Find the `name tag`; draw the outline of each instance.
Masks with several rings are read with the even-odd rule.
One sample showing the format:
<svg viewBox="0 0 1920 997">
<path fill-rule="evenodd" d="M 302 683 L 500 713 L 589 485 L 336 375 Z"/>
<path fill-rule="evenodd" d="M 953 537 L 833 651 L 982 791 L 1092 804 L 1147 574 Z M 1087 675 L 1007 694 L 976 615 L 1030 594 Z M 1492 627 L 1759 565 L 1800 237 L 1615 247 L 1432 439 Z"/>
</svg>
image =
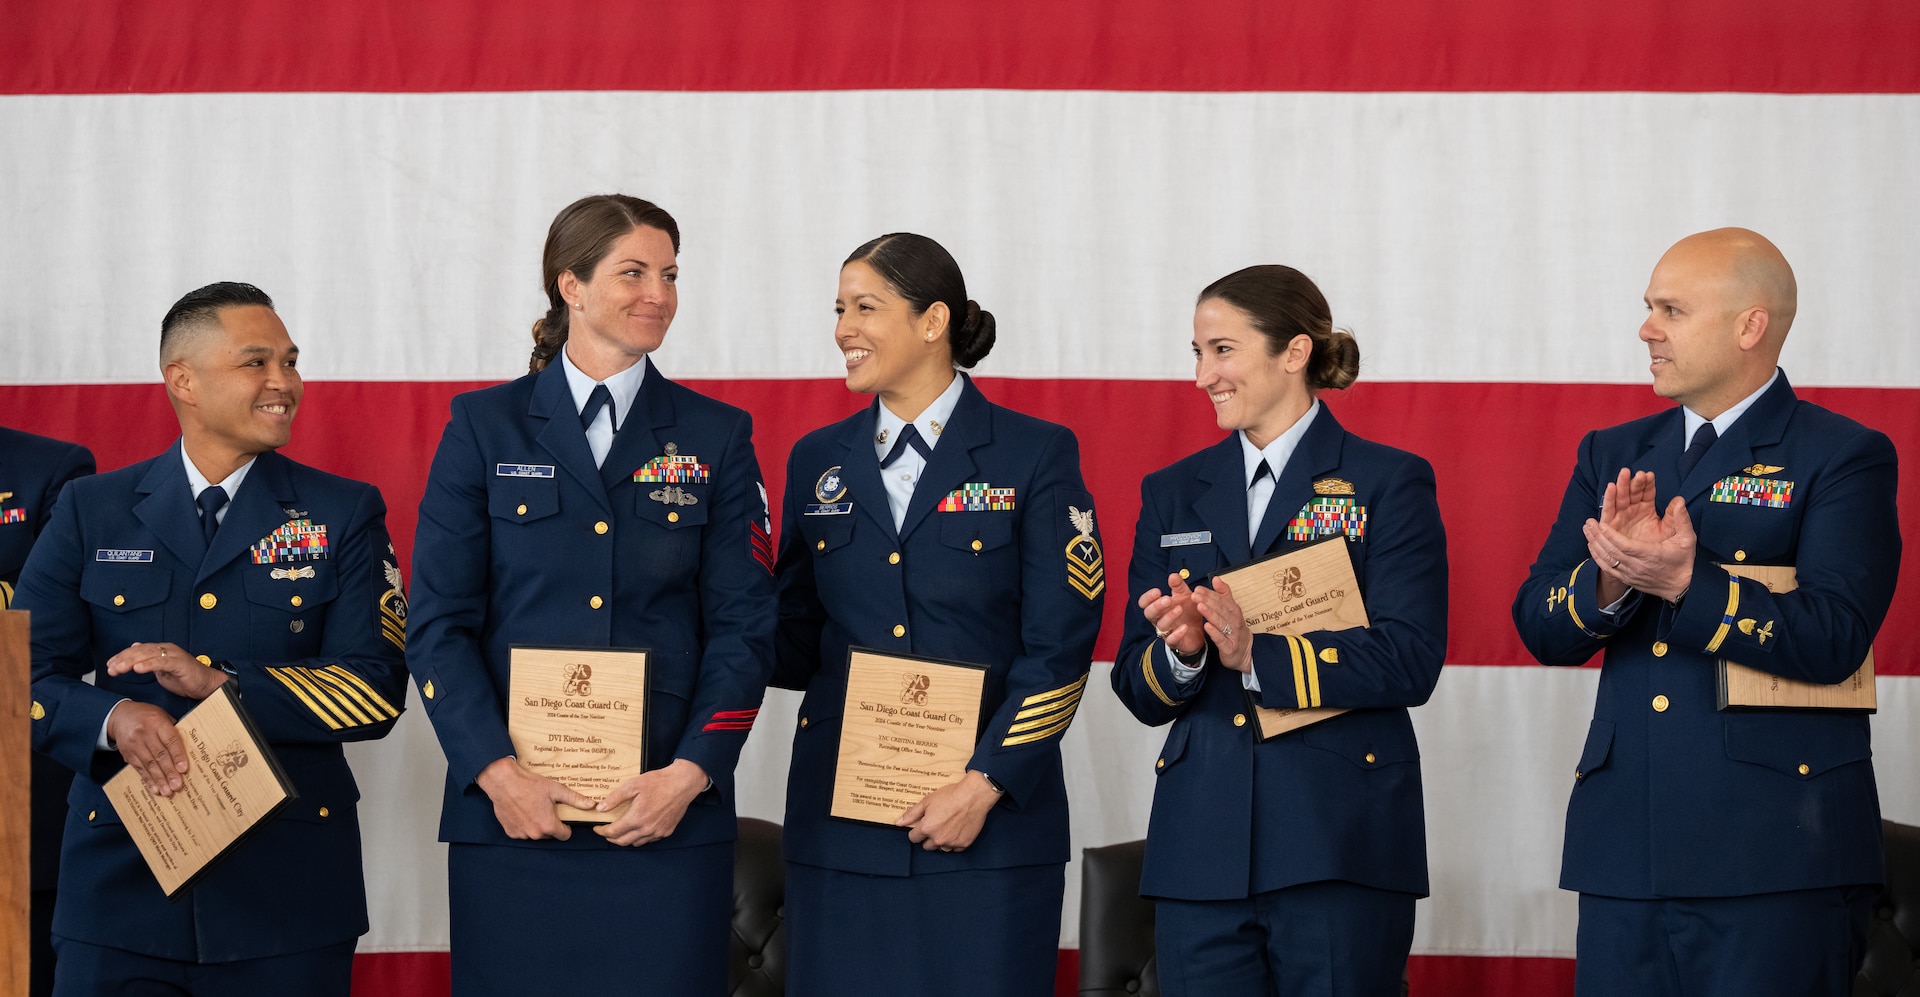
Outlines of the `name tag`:
<svg viewBox="0 0 1920 997">
<path fill-rule="evenodd" d="M 803 516 L 826 516 L 850 514 L 853 508 L 853 503 L 849 502 L 839 503 L 809 504 L 804 507 Z"/>
<path fill-rule="evenodd" d="M 154 550 L 118 549 L 98 549 L 96 555 L 96 561 L 105 562 L 152 562 L 154 558 Z"/>
<path fill-rule="evenodd" d="M 1174 534 L 1163 534 L 1160 539 L 1160 546 L 1164 548 L 1182 546 L 1206 544 L 1212 542 L 1212 536 L 1210 531 L 1191 532 Z"/>
<path fill-rule="evenodd" d="M 517 464 L 500 463 L 496 465 L 496 476 L 535 478 L 553 478 L 555 474 L 555 467 L 551 465 Z"/>
</svg>

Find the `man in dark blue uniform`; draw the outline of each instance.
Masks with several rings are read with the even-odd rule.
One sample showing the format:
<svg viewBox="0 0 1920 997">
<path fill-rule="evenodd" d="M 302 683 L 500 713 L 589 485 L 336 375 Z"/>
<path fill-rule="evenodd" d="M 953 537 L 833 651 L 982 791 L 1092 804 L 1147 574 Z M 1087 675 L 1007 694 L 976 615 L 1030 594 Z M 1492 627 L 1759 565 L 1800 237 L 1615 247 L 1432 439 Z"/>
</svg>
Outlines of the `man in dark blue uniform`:
<svg viewBox="0 0 1920 997">
<path fill-rule="evenodd" d="M 1587 435 L 1553 530 L 1512 608 L 1519 634 L 1546 665 L 1578 665 L 1605 651 L 1594 718 L 1578 767 L 1568 815 L 1561 887 L 1580 892 L 1577 987 L 1580 995 L 1845 995 L 1860 961 L 1870 901 L 1883 877 L 1879 814 L 1866 715 L 1813 709 L 1718 711 L 1717 660 L 1811 683 L 1838 684 L 1858 669 L 1890 605 L 1901 551 L 1895 502 L 1896 454 L 1887 436 L 1797 398 L 1776 364 L 1797 304 L 1793 272 L 1774 245 L 1749 230 L 1723 229 L 1682 239 L 1660 260 L 1646 293 L 1649 316 L 1639 333 L 1650 351 L 1654 390 L 1683 407 Z M 1740 566 L 1791 566 L 1799 587 L 1777 593 L 1737 572 Z"/>
<path fill-rule="evenodd" d="M 94 473 L 96 461 L 85 447 L 0 426 L 0 611 L 10 607 L 13 590 L 35 538 L 48 522 L 54 501 L 67 481 Z M 67 811 L 65 799 L 73 773 L 38 752 L 32 754 L 30 878 L 32 895 L 31 908 L 30 995 L 40 997 L 51 993 L 53 962 L 50 927 L 56 888 L 61 834 Z"/>
<path fill-rule="evenodd" d="M 368 930 L 354 783 L 340 744 L 385 735 L 404 706 L 405 602 L 377 488 L 303 467 L 273 452 L 287 443 L 302 393 L 296 349 L 266 295 L 250 285 L 223 283 L 196 290 L 177 303 L 162 322 L 162 374 L 182 431 L 180 442 L 155 458 L 71 484 L 63 493 L 21 576 L 14 605 L 33 612 L 33 745 L 75 770 L 53 931 L 60 958 L 55 994 L 346 995 L 356 937 Z M 299 798 L 211 869 L 181 898 L 168 902 L 101 788 L 124 765 L 134 766 L 150 791 L 166 796 L 179 789 L 189 762 L 173 722 L 224 683 L 231 683 L 295 786 Z"/>
</svg>

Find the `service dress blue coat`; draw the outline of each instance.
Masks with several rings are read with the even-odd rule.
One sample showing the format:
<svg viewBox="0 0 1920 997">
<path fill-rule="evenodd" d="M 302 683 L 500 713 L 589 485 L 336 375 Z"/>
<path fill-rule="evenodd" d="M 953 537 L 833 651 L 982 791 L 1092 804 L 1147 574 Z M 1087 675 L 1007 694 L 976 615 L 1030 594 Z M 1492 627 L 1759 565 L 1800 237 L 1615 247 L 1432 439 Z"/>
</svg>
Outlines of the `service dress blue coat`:
<svg viewBox="0 0 1920 997">
<path fill-rule="evenodd" d="M 488 764 L 515 753 L 506 726 L 510 644 L 650 649 L 646 763 L 651 770 L 683 757 L 699 764 L 713 781 L 669 837 L 641 847 L 659 850 L 735 839 L 733 769 L 760 704 L 772 662 L 773 594 L 766 504 L 747 414 L 667 380 L 648 362 L 642 386 L 601 467 L 595 466 L 561 363 L 498 386 L 458 395 L 431 469 L 416 536 L 413 671 L 449 764 L 439 836 L 445 841 L 559 850 L 619 848 L 594 833 L 577 832 L 568 841 L 508 839 L 476 778 Z"/>
<path fill-rule="evenodd" d="M 1063 863 L 1068 859 L 1068 805 L 1058 746 L 1080 703 L 1101 618 L 1106 581 L 1092 498 L 1082 482 L 1077 441 L 1070 430 L 990 403 L 969 379 L 913 493 L 900 529 L 895 528 L 873 440 L 879 402 L 799 440 L 789 458 L 779 562 L 780 624 L 775 686 L 805 690 L 788 785 L 784 850 L 788 861 L 851 873 L 890 876 Z M 904 829 L 854 823 L 829 817 L 845 694 L 848 653 L 853 646 L 986 665 L 984 728 L 967 768 L 982 771 L 1006 791 L 970 847 L 956 852 L 929 851 L 910 842 Z"/>
<path fill-rule="evenodd" d="M 285 954 L 350 941 L 368 930 L 355 783 L 341 745 L 386 735 L 405 706 L 406 600 L 377 487 L 317 471 L 272 452 L 259 454 L 208 547 L 177 444 L 158 457 L 69 484 L 22 574 L 15 607 L 33 611 L 33 746 L 74 770 L 54 935 L 170 960 L 219 963 Z M 292 780 L 299 798 L 169 903 L 101 788 L 124 764 L 118 752 L 96 750 L 105 718 L 122 698 L 158 705 L 177 718 L 198 703 L 166 692 L 149 674 L 106 675 L 105 661 L 136 642 L 172 641 L 204 661 L 231 668 L 242 704 Z"/>
<path fill-rule="evenodd" d="M 1717 660 L 1722 658 L 1773 674 L 1818 683 L 1838 683 L 1859 667 L 1890 606 L 1901 552 L 1895 497 L 1898 459 L 1887 436 L 1796 397 L 1783 373 L 1682 478 L 1676 468 L 1684 447 L 1682 409 L 1675 409 L 1585 436 L 1556 522 L 1511 609 L 1521 639 L 1542 664 L 1573 666 L 1604 652 L 1594 716 L 1573 780 L 1560 885 L 1567 890 L 1626 899 L 1735 896 L 1882 882 L 1882 844 L 1866 715 L 1808 710 L 1718 711 Z M 1691 584 L 1677 608 L 1656 597 L 1633 594 L 1612 620 L 1601 613 L 1583 523 L 1598 516 L 1605 487 L 1624 468 L 1654 472 L 1660 508 L 1681 495 L 1699 539 Z M 1793 565 L 1799 588 L 1781 595 L 1729 573 L 1721 565 Z"/>
<path fill-rule="evenodd" d="M 1346 543 L 1371 624 L 1367 628 L 1311 632 L 1299 640 L 1258 634 L 1252 653 L 1261 706 L 1274 709 L 1347 708 L 1349 712 L 1261 743 L 1240 674 L 1223 667 L 1210 646 L 1207 667 L 1189 686 L 1179 684 L 1168 662 L 1168 650 L 1141 612 L 1130 608 L 1111 681 L 1121 700 L 1143 724 L 1173 724 L 1159 758 L 1141 888 L 1147 897 L 1196 901 L 1240 899 L 1294 885 L 1331 880 L 1424 896 L 1428 886 L 1419 750 L 1407 709 L 1429 699 L 1443 665 L 1447 620 L 1447 561 L 1432 469 L 1423 458 L 1353 436 L 1324 407 L 1309 425 L 1281 473 L 1257 537 L 1248 538 L 1247 485 L 1239 433 L 1146 477 L 1129 573 L 1130 604 L 1178 573 L 1194 584 L 1254 558 L 1324 542 Z"/>
</svg>

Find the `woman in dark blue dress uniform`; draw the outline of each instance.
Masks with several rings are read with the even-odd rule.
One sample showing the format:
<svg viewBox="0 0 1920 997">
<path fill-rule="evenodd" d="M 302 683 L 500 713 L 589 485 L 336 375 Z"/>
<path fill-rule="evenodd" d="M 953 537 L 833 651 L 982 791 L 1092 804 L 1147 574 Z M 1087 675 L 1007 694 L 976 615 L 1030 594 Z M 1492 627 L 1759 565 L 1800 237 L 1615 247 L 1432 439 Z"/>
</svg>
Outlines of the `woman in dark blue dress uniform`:
<svg viewBox="0 0 1920 997">
<path fill-rule="evenodd" d="M 1442 666 L 1446 637 L 1447 566 L 1433 473 L 1425 459 L 1347 433 L 1315 392 L 1350 385 L 1358 372 L 1359 349 L 1350 334 L 1334 330 L 1326 300 L 1305 274 L 1283 266 L 1255 266 L 1224 277 L 1201 293 L 1193 322 L 1197 386 L 1208 395 L 1227 439 L 1146 477 L 1128 582 L 1133 602 L 1112 676 L 1118 696 L 1142 723 L 1172 725 L 1159 760 L 1141 892 L 1156 900 L 1156 952 L 1162 994 L 1213 997 L 1317 995 L 1397 995 L 1413 933 L 1415 899 L 1428 893 L 1419 755 L 1408 711 L 1429 698 Z M 1257 558 L 1325 542 L 1346 545 L 1370 626 L 1288 636 L 1251 634 L 1229 586 L 1205 584 L 1210 575 Z M 1264 708 L 1345 710 L 1310 726 L 1261 742 L 1253 704 Z"/>
<path fill-rule="evenodd" d="M 789 994 L 1044 995 L 1052 993 L 1068 846 L 1068 810 L 1058 746 L 1084 691 L 1106 583 L 1092 500 L 1081 478 L 1077 441 L 1069 430 L 995 405 L 959 370 L 979 363 L 995 340 L 994 318 L 968 299 L 959 267 L 942 247 L 924 236 L 893 233 L 856 249 L 841 270 L 835 334 L 850 389 L 877 397 L 865 410 L 802 438 L 789 459 L 779 564 L 780 620 L 775 685 L 806 691 L 794 743 L 785 828 Z M 983 728 L 965 773 L 904 811 L 894 828 L 829 817 L 850 646 L 972 663 L 987 668 Z"/>
<path fill-rule="evenodd" d="M 456 995 L 553 993 L 573 989 L 630 994 L 722 994 L 725 990 L 730 917 L 734 766 L 760 703 L 772 661 L 773 599 L 765 501 L 747 414 L 666 380 L 649 361 L 676 313 L 678 229 L 668 212 L 638 198 L 606 194 L 576 201 L 554 219 L 542 259 L 549 312 L 535 324 L 531 373 L 513 382 L 458 396 L 430 473 L 416 540 L 411 665 L 448 762 L 440 838 L 448 842 L 453 989 Z M 517 645 L 649 648 L 646 771 L 593 801 L 520 765 L 507 732 L 508 648 Z M 569 826 L 555 815 L 554 804 L 628 810 L 608 824 Z"/>
</svg>

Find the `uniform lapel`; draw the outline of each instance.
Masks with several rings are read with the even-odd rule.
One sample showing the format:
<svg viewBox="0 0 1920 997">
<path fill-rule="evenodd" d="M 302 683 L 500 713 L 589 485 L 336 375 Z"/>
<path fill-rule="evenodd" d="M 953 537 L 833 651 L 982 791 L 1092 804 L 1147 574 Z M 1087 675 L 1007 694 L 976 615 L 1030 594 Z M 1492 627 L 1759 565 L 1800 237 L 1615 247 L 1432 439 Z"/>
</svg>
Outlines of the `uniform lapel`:
<svg viewBox="0 0 1920 997">
<path fill-rule="evenodd" d="M 659 430 L 664 431 L 674 426 L 675 414 L 667 384 L 648 358 L 642 360 L 647 366 L 639 392 L 635 396 L 634 409 L 623 422 L 600 469 L 600 479 L 609 496 L 617 485 L 631 480 L 634 472 L 648 461 L 665 453 Z M 687 448 L 683 443 L 678 449 L 680 453 L 689 455 Z M 672 433 L 663 433 L 670 439 Z"/>
<path fill-rule="evenodd" d="M 1783 371 L 1773 385 L 1744 412 L 1714 444 L 1682 483 L 1683 493 L 1690 508 L 1722 478 L 1739 473 L 1755 462 L 1754 449 L 1777 445 L 1784 436 L 1786 423 L 1796 397 Z"/>
<path fill-rule="evenodd" d="M 1328 408 L 1322 405 L 1282 470 L 1253 544 L 1253 556 L 1257 558 L 1270 552 L 1283 534 L 1287 524 L 1314 496 L 1313 482 L 1326 473 L 1339 468 L 1345 432 Z"/>
<path fill-rule="evenodd" d="M 231 502 L 211 545 L 200 562 L 195 584 L 200 583 L 291 519 L 286 510 L 292 508 L 299 511 L 288 473 L 288 460 L 272 451 L 259 454 Z M 338 538 L 336 531 L 329 540 Z"/>
<path fill-rule="evenodd" d="M 574 403 L 561 364 L 555 363 L 548 366 L 536 377 L 528 411 L 529 416 L 546 422 L 535 438 L 562 469 L 572 477 L 609 513 L 613 510 L 579 421 L 579 411 Z"/>
<path fill-rule="evenodd" d="M 871 518 L 887 537 L 897 541 L 899 537 L 893 522 L 887 493 L 881 478 L 878 456 L 872 440 L 879 402 L 877 398 L 869 407 L 846 421 L 839 441 L 846 450 L 840 462 L 842 481 L 857 510 Z M 817 493 L 815 499 L 823 499 Z"/>
<path fill-rule="evenodd" d="M 1197 477 L 1203 486 L 1193 505 L 1200 522 L 1212 531 L 1217 548 L 1229 563 L 1240 563 L 1249 547 L 1245 471 L 1239 434 L 1235 432 L 1212 448 Z"/>
<path fill-rule="evenodd" d="M 991 406 L 969 378 L 937 445 L 913 491 L 900 531 L 902 537 L 911 534 L 941 500 L 972 478 L 977 470 L 971 451 L 992 442 Z"/>
<path fill-rule="evenodd" d="M 134 514 L 183 565 L 195 565 L 201 562 L 206 549 L 197 512 L 185 473 L 180 441 L 176 441 L 174 447 L 154 460 L 136 490 L 143 498 L 134 505 Z"/>
</svg>

